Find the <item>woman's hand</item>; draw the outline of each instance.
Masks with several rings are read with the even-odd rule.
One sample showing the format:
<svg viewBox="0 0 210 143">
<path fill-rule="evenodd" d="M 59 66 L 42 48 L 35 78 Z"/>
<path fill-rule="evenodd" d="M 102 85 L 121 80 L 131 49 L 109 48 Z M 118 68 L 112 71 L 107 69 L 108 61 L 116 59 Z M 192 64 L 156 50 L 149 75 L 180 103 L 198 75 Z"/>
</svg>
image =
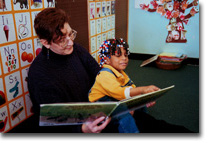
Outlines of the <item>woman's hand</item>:
<svg viewBox="0 0 210 143">
<path fill-rule="evenodd" d="M 101 117 L 92 122 L 88 122 L 83 124 L 82 127 L 82 131 L 85 133 L 100 133 L 108 124 L 111 120 L 111 118 L 106 119 L 101 125 L 97 125 L 100 123 L 105 119 L 105 117 Z"/>
</svg>

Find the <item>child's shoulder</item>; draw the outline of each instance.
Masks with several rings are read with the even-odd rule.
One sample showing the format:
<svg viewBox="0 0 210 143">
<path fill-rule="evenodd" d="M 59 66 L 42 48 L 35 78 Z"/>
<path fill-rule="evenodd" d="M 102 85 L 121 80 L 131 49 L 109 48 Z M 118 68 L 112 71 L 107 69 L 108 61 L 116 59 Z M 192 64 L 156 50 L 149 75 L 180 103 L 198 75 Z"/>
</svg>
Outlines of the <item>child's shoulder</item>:
<svg viewBox="0 0 210 143">
<path fill-rule="evenodd" d="M 111 69 L 107 68 L 102 68 L 98 73 L 96 79 L 97 80 L 108 80 L 116 78 L 116 75 L 115 74 Z"/>
</svg>

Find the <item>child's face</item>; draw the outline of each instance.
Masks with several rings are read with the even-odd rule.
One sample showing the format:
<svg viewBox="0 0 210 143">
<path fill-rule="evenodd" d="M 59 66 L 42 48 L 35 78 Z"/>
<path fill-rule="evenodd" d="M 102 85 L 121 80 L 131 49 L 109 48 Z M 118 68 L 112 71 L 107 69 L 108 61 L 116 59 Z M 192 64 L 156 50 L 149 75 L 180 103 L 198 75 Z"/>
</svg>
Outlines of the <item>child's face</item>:
<svg viewBox="0 0 210 143">
<path fill-rule="evenodd" d="M 108 58 L 106 64 L 110 65 L 114 68 L 120 72 L 121 70 L 125 70 L 128 64 L 128 54 L 127 54 L 125 49 L 123 48 L 125 47 L 121 47 L 121 53 L 122 53 L 121 55 L 117 55 L 117 52 L 115 55 L 111 55 L 111 57 L 109 60 Z"/>
</svg>

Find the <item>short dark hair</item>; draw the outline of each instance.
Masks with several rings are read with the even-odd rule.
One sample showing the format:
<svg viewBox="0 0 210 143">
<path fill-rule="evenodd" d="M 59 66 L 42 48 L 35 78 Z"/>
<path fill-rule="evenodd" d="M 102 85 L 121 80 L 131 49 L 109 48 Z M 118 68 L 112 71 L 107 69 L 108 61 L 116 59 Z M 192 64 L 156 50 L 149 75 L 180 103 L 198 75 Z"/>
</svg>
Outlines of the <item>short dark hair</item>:
<svg viewBox="0 0 210 143">
<path fill-rule="evenodd" d="M 97 54 L 99 54 L 100 62 L 100 66 L 102 67 L 106 60 L 106 58 L 110 58 L 112 56 L 110 55 L 115 55 L 117 53 L 119 55 L 123 54 L 121 52 L 121 47 L 123 47 L 126 51 L 127 55 L 129 55 L 129 46 L 127 42 L 122 38 L 118 38 L 120 39 L 110 39 L 103 41 L 103 42 L 99 49 L 99 53 Z"/>
<path fill-rule="evenodd" d="M 69 23 L 69 18 L 65 11 L 61 10 L 63 9 L 53 8 L 46 8 L 36 15 L 34 22 L 34 26 L 37 36 L 41 39 L 46 39 L 48 42 L 49 43 L 56 40 L 64 34 L 61 31 L 61 30 L 64 26 L 65 23 Z"/>
</svg>

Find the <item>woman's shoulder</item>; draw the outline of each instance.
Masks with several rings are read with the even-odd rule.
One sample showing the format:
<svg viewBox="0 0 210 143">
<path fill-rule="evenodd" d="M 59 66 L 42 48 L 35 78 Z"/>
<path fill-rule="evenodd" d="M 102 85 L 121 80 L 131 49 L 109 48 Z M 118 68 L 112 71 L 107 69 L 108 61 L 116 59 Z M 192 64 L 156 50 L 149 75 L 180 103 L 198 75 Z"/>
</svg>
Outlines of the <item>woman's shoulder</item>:
<svg viewBox="0 0 210 143">
<path fill-rule="evenodd" d="M 88 53 L 88 50 L 79 44 L 78 43 L 74 43 L 74 50 L 78 53 Z"/>
</svg>

